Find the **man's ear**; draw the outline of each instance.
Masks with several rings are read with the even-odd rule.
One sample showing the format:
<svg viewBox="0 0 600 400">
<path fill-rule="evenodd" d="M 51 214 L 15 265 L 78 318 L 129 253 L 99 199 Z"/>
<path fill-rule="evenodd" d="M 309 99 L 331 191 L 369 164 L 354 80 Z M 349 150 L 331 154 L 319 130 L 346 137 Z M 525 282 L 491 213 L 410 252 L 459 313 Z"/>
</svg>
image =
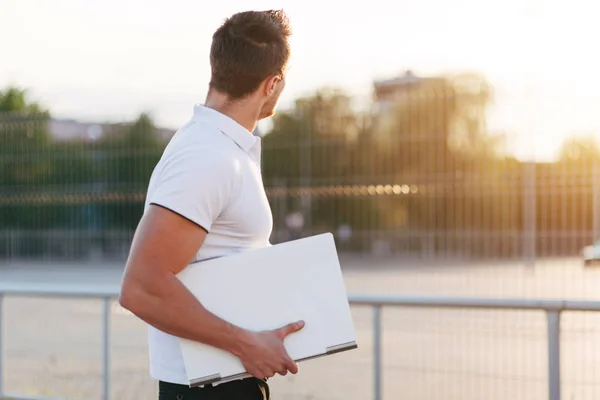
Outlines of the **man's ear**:
<svg viewBox="0 0 600 400">
<path fill-rule="evenodd" d="M 266 79 L 264 87 L 264 95 L 266 96 L 270 96 L 276 91 L 277 87 L 277 86 L 281 81 L 281 76 L 277 75 L 275 75 Z"/>
</svg>

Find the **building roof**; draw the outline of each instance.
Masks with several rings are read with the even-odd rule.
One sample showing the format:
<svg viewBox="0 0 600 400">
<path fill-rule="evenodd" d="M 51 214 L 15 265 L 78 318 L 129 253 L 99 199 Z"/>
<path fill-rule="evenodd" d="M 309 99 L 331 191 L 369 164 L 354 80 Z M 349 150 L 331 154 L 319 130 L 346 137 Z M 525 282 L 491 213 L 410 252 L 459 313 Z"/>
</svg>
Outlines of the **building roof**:
<svg viewBox="0 0 600 400">
<path fill-rule="evenodd" d="M 57 141 L 81 140 L 90 141 L 94 141 L 104 136 L 116 131 L 114 128 L 125 125 L 120 123 L 107 123 L 85 122 L 69 119 L 60 119 L 52 118 L 49 123 L 50 134 Z M 155 130 L 157 136 L 163 139 L 169 139 L 175 132 L 174 130 L 156 127 Z"/>
<path fill-rule="evenodd" d="M 424 78 L 421 78 L 415 75 L 411 70 L 408 70 L 402 75 L 394 78 L 382 80 L 375 81 L 374 84 L 375 87 L 388 86 L 401 86 L 413 84 L 422 82 Z"/>
</svg>

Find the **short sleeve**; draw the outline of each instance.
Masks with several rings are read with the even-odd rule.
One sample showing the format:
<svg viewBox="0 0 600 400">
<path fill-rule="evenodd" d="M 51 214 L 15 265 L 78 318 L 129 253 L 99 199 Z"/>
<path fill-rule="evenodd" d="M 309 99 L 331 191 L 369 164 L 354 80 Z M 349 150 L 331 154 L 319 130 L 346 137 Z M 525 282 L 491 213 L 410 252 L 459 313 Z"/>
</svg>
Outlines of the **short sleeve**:
<svg viewBox="0 0 600 400">
<path fill-rule="evenodd" d="M 163 207 L 174 212 L 198 225 L 208 232 L 211 230 L 213 224 L 224 209 L 228 206 L 236 180 L 236 173 L 233 162 L 220 153 L 206 149 L 192 151 L 188 149 L 184 153 L 171 156 L 164 164 L 149 195 L 148 203 Z"/>
</svg>

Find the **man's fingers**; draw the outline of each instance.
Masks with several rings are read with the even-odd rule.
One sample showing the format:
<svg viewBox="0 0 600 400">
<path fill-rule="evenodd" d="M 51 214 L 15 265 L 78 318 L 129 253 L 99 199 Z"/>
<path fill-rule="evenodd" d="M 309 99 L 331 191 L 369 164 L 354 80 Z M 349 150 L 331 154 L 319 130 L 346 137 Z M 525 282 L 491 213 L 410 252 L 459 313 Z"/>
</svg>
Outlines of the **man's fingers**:
<svg viewBox="0 0 600 400">
<path fill-rule="evenodd" d="M 292 333 L 296 332 L 300 330 L 304 327 L 304 321 L 296 321 L 298 322 L 291 323 L 282 327 L 277 330 L 277 334 L 282 340 L 287 336 Z"/>
<path fill-rule="evenodd" d="M 259 379 L 269 378 L 273 377 L 275 373 L 269 368 L 261 368 L 261 376 Z"/>
<path fill-rule="evenodd" d="M 264 379 L 266 377 L 262 370 L 257 368 L 253 369 L 248 371 L 251 375 L 260 380 Z"/>
<path fill-rule="evenodd" d="M 295 375 L 298 371 L 298 367 L 297 363 L 292 360 L 288 355 L 285 359 L 285 368 L 290 372 Z"/>
<path fill-rule="evenodd" d="M 288 371 L 288 370 L 285 366 L 283 367 L 278 370 L 278 374 L 282 376 L 283 376 L 287 375 Z"/>
</svg>

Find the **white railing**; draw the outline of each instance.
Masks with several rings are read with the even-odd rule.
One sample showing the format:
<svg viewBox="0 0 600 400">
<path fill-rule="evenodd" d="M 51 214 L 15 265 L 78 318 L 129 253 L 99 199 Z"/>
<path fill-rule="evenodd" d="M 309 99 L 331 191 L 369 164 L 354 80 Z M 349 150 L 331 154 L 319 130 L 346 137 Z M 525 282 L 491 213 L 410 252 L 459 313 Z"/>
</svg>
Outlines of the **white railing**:
<svg viewBox="0 0 600 400">
<path fill-rule="evenodd" d="M 373 338 L 374 376 L 373 400 L 382 400 L 382 328 L 381 311 L 382 307 L 450 308 L 504 310 L 536 310 L 545 312 L 547 317 L 548 367 L 548 400 L 561 400 L 560 345 L 560 317 L 562 311 L 583 311 L 596 312 L 600 311 L 600 301 L 554 300 L 521 299 L 479 298 L 393 296 L 382 296 L 366 294 L 349 295 L 350 304 L 357 306 L 367 306 L 373 308 Z M 118 297 L 118 291 L 110 289 L 94 289 L 71 286 L 59 287 L 54 284 L 9 285 L 0 283 L 0 400 L 49 400 L 44 398 L 37 398 L 4 393 L 3 388 L 3 354 L 2 334 L 3 328 L 2 301 L 5 296 L 45 296 L 101 299 L 103 303 L 102 319 L 103 323 L 102 348 L 102 400 L 108 400 L 110 384 L 109 375 L 110 362 L 109 358 L 110 306 L 111 302 Z"/>
</svg>

